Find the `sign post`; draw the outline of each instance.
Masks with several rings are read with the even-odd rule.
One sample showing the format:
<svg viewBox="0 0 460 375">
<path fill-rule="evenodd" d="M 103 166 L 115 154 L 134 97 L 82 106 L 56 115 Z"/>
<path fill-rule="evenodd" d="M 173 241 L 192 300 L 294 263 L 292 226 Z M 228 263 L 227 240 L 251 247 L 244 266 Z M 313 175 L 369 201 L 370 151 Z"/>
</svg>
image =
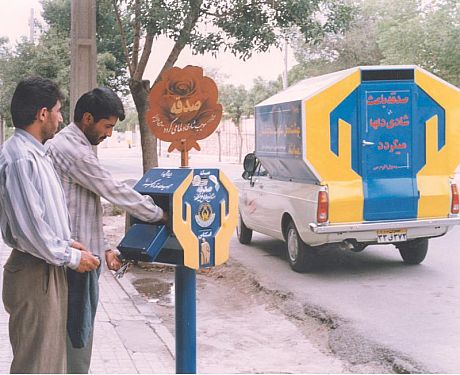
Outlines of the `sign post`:
<svg viewBox="0 0 460 375">
<path fill-rule="evenodd" d="M 176 343 L 176 374 L 192 374 L 196 373 L 196 271 L 187 267 L 179 264 L 175 269 L 175 321 Z M 188 164 L 189 160 L 186 145 L 186 140 L 181 140 L 181 168 L 189 168 Z"/>
<path fill-rule="evenodd" d="M 228 257 L 228 240 L 236 225 L 236 196 L 233 185 L 216 169 L 191 170 L 188 182 L 190 187 L 182 189 L 181 203 L 176 205 L 178 198 L 172 197 L 174 209 L 172 221 L 172 229 L 183 250 L 183 262 L 175 267 L 175 310 L 176 340 L 176 373 L 196 373 L 196 269 L 205 268 L 223 263 Z M 202 68 L 194 66 L 188 66 L 183 69 L 174 67 L 164 72 L 149 94 L 149 110 L 146 115 L 146 120 L 155 136 L 161 140 L 171 142 L 168 151 L 178 150 L 181 154 L 181 168 L 189 168 L 189 149 L 201 150 L 197 141 L 207 137 L 218 127 L 222 114 L 222 106 L 218 102 L 218 90 L 213 80 L 204 76 Z M 227 193 L 223 195 L 223 189 L 227 189 Z M 225 255 L 218 255 L 220 250 Z"/>
<path fill-rule="evenodd" d="M 175 268 L 175 316 L 176 338 L 176 373 L 181 374 L 188 374 L 196 373 L 196 271 L 184 266 L 180 265 Z"/>
<path fill-rule="evenodd" d="M 236 188 L 223 172 L 216 168 L 205 168 L 193 169 L 188 166 L 188 153 L 191 148 L 201 150 L 197 141 L 210 135 L 217 127 L 222 115 L 222 106 L 217 103 L 218 94 L 216 84 L 209 77 L 204 77 L 202 67 L 188 66 L 183 69 L 174 67 L 162 73 L 160 79 L 151 90 L 149 97 L 149 110 L 146 115 L 146 121 L 158 139 L 171 142 L 168 151 L 178 150 L 181 154 L 181 168 L 153 168 L 145 173 L 135 186 L 135 190 L 142 194 L 151 196 L 158 205 L 169 214 L 168 223 L 149 223 L 130 217 L 128 222 L 130 226 L 118 247 L 125 262 L 140 261 L 155 262 L 175 265 L 176 354 L 176 373 L 196 373 L 196 270 L 209 268 L 225 263 L 229 256 L 229 243 L 237 224 L 237 206 L 238 196 Z"/>
</svg>

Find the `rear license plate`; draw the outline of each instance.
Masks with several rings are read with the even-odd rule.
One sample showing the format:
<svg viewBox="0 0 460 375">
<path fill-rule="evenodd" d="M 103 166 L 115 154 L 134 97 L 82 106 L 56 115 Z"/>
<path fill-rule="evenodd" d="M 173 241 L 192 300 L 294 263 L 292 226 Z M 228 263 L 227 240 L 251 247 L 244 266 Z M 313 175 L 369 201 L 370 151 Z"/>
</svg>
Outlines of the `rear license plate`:
<svg viewBox="0 0 460 375">
<path fill-rule="evenodd" d="M 400 242 L 407 241 L 407 229 L 400 229 L 398 230 L 378 230 L 377 233 L 377 242 L 380 243 L 387 243 Z"/>
</svg>

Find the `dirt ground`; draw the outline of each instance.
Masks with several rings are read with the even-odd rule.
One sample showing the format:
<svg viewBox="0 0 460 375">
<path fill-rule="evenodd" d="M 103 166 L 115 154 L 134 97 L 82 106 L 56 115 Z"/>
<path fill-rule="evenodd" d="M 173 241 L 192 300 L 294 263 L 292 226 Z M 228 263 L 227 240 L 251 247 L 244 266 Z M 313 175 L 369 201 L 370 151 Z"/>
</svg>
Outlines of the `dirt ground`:
<svg viewBox="0 0 460 375">
<path fill-rule="evenodd" d="M 395 368 L 383 362 L 361 358 L 347 358 L 334 350 L 331 344 L 334 330 L 334 322 L 327 317 L 307 311 L 289 295 L 275 290 L 269 290 L 259 284 L 250 271 L 242 264 L 231 258 L 224 266 L 197 272 L 197 368 L 199 373 L 383 373 L 400 372 Z M 133 284 L 137 290 L 152 306 L 155 313 L 173 335 L 175 318 L 174 303 L 174 267 L 149 264 L 140 264 L 131 268 Z M 124 232 L 124 216 L 105 216 L 105 231 L 111 243 L 118 244 Z"/>
</svg>

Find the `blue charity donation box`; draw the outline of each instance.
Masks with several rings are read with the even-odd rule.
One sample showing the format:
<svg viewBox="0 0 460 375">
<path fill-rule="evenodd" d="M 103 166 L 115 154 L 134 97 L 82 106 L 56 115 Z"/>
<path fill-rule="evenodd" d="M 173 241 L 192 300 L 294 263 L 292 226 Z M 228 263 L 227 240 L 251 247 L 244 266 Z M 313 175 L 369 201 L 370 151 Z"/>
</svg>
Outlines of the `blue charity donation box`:
<svg viewBox="0 0 460 375">
<path fill-rule="evenodd" d="M 169 221 L 166 225 L 147 223 L 130 217 L 130 227 L 118 247 L 123 258 L 127 260 L 164 263 L 185 266 L 192 269 L 208 268 L 222 264 L 229 258 L 229 242 L 236 225 L 237 215 L 237 190 L 227 177 L 219 169 L 164 168 L 153 168 L 146 173 L 133 188 L 141 194 L 149 195 L 153 198 L 156 204 L 168 212 Z"/>
</svg>

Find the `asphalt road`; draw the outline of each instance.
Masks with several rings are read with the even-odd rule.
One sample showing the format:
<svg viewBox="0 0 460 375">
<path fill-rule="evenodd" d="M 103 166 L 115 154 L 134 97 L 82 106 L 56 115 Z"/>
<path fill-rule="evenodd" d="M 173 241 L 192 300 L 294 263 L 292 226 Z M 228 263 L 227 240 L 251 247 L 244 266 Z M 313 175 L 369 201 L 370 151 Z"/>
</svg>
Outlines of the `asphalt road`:
<svg viewBox="0 0 460 375">
<path fill-rule="evenodd" d="M 415 368 L 423 372 L 460 373 L 460 357 L 458 353 L 460 342 L 460 228 L 455 228 L 445 236 L 431 240 L 427 259 L 419 266 L 407 266 L 402 263 L 399 253 L 392 245 L 370 246 L 360 254 L 334 249 L 321 252 L 318 270 L 308 274 L 299 274 L 292 271 L 284 258 L 284 243 L 256 233 L 250 246 L 239 245 L 235 237 L 231 244 L 231 255 L 253 271 L 262 284 L 271 289 L 289 293 L 297 301 L 305 306 L 305 310 L 322 314 L 332 320 L 337 327 L 331 340 L 331 345 L 338 354 L 349 357 L 355 355 L 384 356 L 395 355 L 414 364 Z M 138 178 L 142 175 L 139 150 L 119 151 L 115 149 L 100 149 L 99 155 L 104 164 L 119 178 Z M 190 166 L 219 165 L 231 179 L 240 176 L 242 169 L 238 164 L 217 164 L 215 159 L 199 155 L 191 158 Z M 160 159 L 160 166 L 179 166 L 180 160 L 177 156 Z"/>
<path fill-rule="evenodd" d="M 420 266 L 407 266 L 402 263 L 398 251 L 391 245 L 369 247 L 360 254 L 331 249 L 320 254 L 320 263 L 317 270 L 308 274 L 299 274 L 291 271 L 284 257 L 284 243 L 256 233 L 250 246 L 234 244 L 231 254 L 255 272 L 261 283 L 281 292 L 289 292 L 310 311 L 329 318 L 338 325 L 332 345 L 345 356 L 373 351 L 373 355 L 384 355 L 388 351 L 395 351 L 400 358 L 408 357 L 421 372 L 460 373 L 460 358 L 457 351 L 460 346 L 460 257 L 458 246 L 460 242 L 460 228 L 456 228 L 443 237 L 431 240 L 428 256 Z"/>
</svg>

